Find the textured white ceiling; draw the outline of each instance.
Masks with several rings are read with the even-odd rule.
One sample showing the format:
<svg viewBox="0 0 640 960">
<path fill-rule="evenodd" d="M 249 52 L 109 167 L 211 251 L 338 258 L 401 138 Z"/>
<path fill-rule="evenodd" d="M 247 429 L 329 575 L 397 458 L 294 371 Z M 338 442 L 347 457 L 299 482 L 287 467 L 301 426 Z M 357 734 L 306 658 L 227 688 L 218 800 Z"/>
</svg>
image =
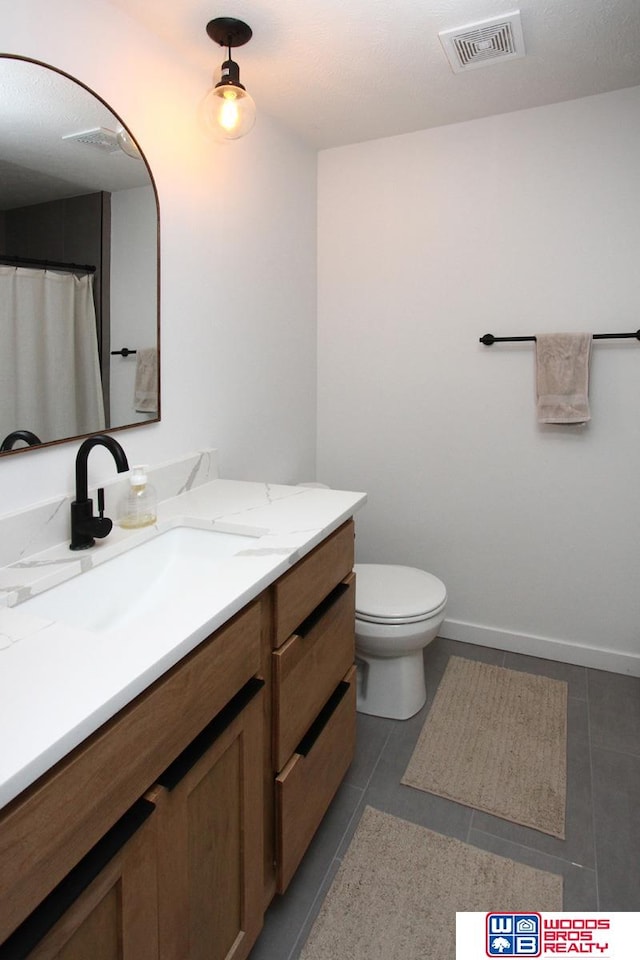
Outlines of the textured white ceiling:
<svg viewBox="0 0 640 960">
<path fill-rule="evenodd" d="M 223 60 L 222 50 L 205 35 L 206 22 L 221 15 L 244 19 L 253 29 L 253 39 L 236 53 L 242 79 L 259 108 L 287 125 L 306 141 L 321 149 L 572 99 L 640 84 L 640 0 L 141 0 L 107 0 L 176 47 L 185 60 L 210 72 Z M 439 41 L 438 32 L 513 11 L 520 9 L 527 56 L 459 74 L 453 74 Z"/>
<path fill-rule="evenodd" d="M 88 145 L 62 140 L 65 136 L 103 127 L 115 133 L 121 128 L 121 123 L 104 104 L 66 76 L 33 63 L 9 57 L 0 57 L 0 126 L 2 130 L 0 157 L 0 210 L 58 199 L 96 190 L 114 191 L 148 184 L 149 178 L 145 164 L 117 150 L 107 153 Z"/>
</svg>

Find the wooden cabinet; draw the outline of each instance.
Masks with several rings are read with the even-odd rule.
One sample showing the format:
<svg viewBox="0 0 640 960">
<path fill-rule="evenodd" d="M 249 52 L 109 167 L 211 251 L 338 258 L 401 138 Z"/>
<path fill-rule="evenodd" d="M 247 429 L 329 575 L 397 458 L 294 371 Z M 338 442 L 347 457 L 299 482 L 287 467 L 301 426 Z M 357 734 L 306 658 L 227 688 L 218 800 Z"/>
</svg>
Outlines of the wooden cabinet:
<svg viewBox="0 0 640 960">
<path fill-rule="evenodd" d="M 275 619 L 272 664 L 273 723 L 272 762 L 275 775 L 275 825 L 274 846 L 277 893 L 285 892 L 352 759 L 355 745 L 355 578 L 353 573 L 354 533 L 352 522 L 348 522 L 275 584 Z M 290 636 L 282 638 L 287 629 Z"/>
<path fill-rule="evenodd" d="M 262 702 L 264 682 L 253 678 L 165 770 L 144 798 L 138 801 L 38 907 L 0 949 L 1 960 L 241 960 L 247 956 L 261 928 L 263 915 L 262 856 L 262 788 L 261 767 L 263 751 Z"/>
<path fill-rule="evenodd" d="M 72 752 L 0 814 L 0 944 L 51 891 L 155 781 L 164 770 L 251 677 L 260 672 L 262 605 L 256 601 L 236 616 Z"/>
<path fill-rule="evenodd" d="M 224 809 L 229 823 L 235 809 L 241 820 L 241 836 L 234 837 L 245 859 L 229 863 L 229 879 L 224 864 L 210 898 L 227 897 L 227 883 L 249 882 L 241 907 L 243 940 L 256 936 L 262 922 L 263 904 L 253 891 L 253 859 L 262 860 L 260 765 L 264 740 L 260 694 L 254 704 L 246 704 L 246 718 L 234 698 L 260 672 L 262 615 L 260 600 L 247 607 L 94 734 L 0 814 L 0 943 L 36 912 L 51 921 L 49 896 L 70 885 L 76 896 L 64 904 L 64 915 L 59 922 L 60 930 L 78 929 L 75 939 L 57 953 L 45 941 L 33 957 L 61 960 L 102 960 L 101 947 L 87 948 L 93 937 L 110 927 L 117 960 L 156 960 L 158 956 L 158 905 L 168 902 L 162 887 L 171 878 L 175 895 L 180 888 L 169 870 L 160 871 L 167 861 L 162 845 L 170 833 L 164 821 L 175 807 L 166 801 L 167 786 L 159 786 L 153 795 L 156 808 L 134 843 L 133 851 L 155 830 L 139 865 L 149 860 L 148 873 L 136 880 L 138 853 L 131 860 L 126 849 L 94 881 L 106 894 L 94 912 L 85 905 L 93 902 L 93 886 L 85 894 L 74 879 L 75 870 L 103 844 L 118 821 L 137 808 L 140 797 L 201 749 L 203 736 L 211 736 L 213 725 L 218 742 L 208 757 L 211 765 L 221 742 L 229 745 L 215 776 L 207 780 L 206 799 L 216 811 Z M 192 858 L 215 842 L 207 827 L 216 825 L 203 819 L 198 837 L 189 834 Z M 237 954 L 209 952 L 208 957 L 243 957 L 241 949 Z M 138 922 L 154 927 L 152 935 L 138 932 Z M 203 954 L 179 953 L 174 960 L 190 960 Z M 154 897 L 153 920 L 149 915 L 148 897 Z M 173 856 L 183 855 L 172 836 Z M 238 715 L 230 719 L 228 711 L 232 704 Z M 220 730 L 229 721 L 231 732 Z M 144 950 L 137 946 L 141 937 L 145 942 Z M 50 936 L 57 937 L 58 921 Z M 28 956 L 9 952 L 5 957 Z M 144 896 L 144 910 L 137 898 Z M 245 720 L 251 733 L 243 731 Z M 136 948 L 129 952 L 129 939 Z"/>
<path fill-rule="evenodd" d="M 285 891 L 351 760 L 355 737 L 353 522 L 349 520 L 258 597 L 0 812 L 0 960 L 245 960 L 261 928 L 264 910 L 276 890 Z"/>
<path fill-rule="evenodd" d="M 262 682 L 252 680 L 182 756 L 161 776 L 158 803 L 159 930 L 160 960 L 245 960 L 261 928 L 263 912 L 262 849 Z"/>
<path fill-rule="evenodd" d="M 158 923 L 156 885 L 156 816 L 154 803 L 143 798 L 118 822 L 0 948 L 1 960 L 128 960 L 158 960 Z"/>
</svg>

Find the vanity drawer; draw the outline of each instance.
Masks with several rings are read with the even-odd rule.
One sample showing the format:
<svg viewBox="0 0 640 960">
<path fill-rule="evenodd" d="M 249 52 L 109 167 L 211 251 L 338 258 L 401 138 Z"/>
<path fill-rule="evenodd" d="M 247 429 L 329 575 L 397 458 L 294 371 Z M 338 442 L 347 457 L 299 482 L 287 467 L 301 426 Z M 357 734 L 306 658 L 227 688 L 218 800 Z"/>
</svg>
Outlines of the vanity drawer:
<svg viewBox="0 0 640 960">
<path fill-rule="evenodd" d="M 346 772 L 352 759 L 355 745 L 356 703 L 355 667 L 351 667 L 345 679 L 341 682 L 312 728 L 301 743 L 284 770 L 276 779 L 276 819 L 277 889 L 280 894 L 285 891 Z"/>
<path fill-rule="evenodd" d="M 346 580 L 337 586 L 326 599 L 289 639 L 278 649 L 272 653 L 273 684 L 274 694 L 273 704 L 274 724 L 273 758 L 275 771 L 281 770 L 341 679 L 353 664 L 354 658 L 355 608 L 355 575 L 350 573 Z"/>
<path fill-rule="evenodd" d="M 340 582 L 351 572 L 354 562 L 354 525 L 351 519 L 341 527 L 279 579 L 274 586 L 275 622 L 275 648 L 281 646 L 296 629 Z"/>
</svg>

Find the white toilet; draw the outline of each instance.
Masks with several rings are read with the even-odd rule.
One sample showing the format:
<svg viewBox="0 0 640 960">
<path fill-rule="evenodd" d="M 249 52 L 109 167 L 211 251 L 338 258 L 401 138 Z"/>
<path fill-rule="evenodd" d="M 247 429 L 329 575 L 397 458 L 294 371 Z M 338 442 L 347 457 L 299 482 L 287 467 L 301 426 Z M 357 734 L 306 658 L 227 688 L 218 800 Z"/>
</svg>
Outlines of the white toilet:
<svg viewBox="0 0 640 960">
<path fill-rule="evenodd" d="M 356 564 L 356 617 L 355 630 L 356 658 L 358 666 L 357 709 L 361 713 L 402 720 L 407 719 L 419 711 L 426 701 L 426 692 L 422 651 L 435 637 L 443 621 L 447 595 L 444 583 L 428 572 L 411 567 L 379 564 Z"/>
</svg>

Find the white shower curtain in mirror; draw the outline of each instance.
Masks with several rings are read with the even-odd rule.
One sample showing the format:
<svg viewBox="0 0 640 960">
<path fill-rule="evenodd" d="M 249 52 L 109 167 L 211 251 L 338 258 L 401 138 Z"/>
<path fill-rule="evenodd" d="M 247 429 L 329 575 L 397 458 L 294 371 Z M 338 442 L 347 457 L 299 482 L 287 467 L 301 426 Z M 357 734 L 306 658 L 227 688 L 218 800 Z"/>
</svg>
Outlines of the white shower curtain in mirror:
<svg viewBox="0 0 640 960">
<path fill-rule="evenodd" d="M 0 266 L 0 440 L 14 430 L 23 429 L 35 433 L 42 442 L 103 430 L 105 423 L 97 344 L 95 312 L 92 289 L 93 279 L 90 275 L 77 276 L 68 272 L 7 266 Z"/>
</svg>

